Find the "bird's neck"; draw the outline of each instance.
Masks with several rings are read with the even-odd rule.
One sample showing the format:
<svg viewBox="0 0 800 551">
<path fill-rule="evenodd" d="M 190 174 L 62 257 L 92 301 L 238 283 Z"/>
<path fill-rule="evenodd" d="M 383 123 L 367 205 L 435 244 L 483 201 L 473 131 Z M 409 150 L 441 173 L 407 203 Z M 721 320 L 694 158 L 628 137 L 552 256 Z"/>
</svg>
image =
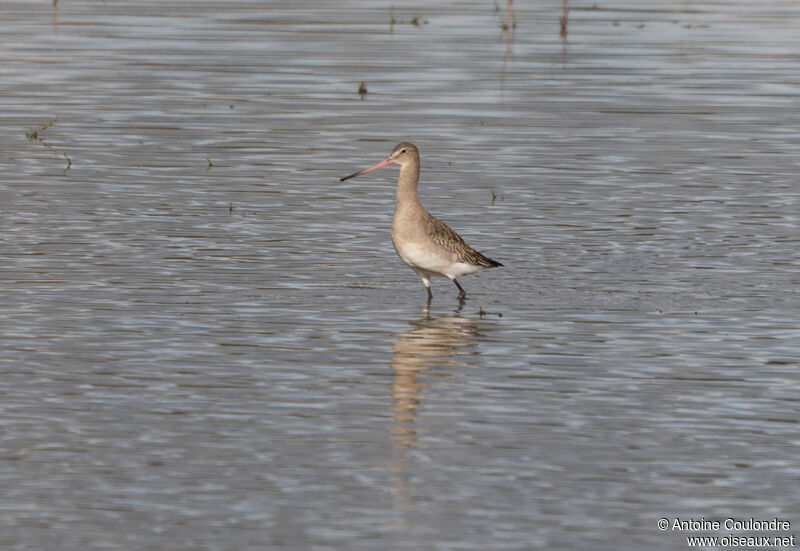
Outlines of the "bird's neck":
<svg viewBox="0 0 800 551">
<path fill-rule="evenodd" d="M 401 167 L 398 182 L 396 197 L 396 208 L 406 205 L 418 204 L 417 190 L 419 175 L 419 165 L 410 164 Z"/>
</svg>

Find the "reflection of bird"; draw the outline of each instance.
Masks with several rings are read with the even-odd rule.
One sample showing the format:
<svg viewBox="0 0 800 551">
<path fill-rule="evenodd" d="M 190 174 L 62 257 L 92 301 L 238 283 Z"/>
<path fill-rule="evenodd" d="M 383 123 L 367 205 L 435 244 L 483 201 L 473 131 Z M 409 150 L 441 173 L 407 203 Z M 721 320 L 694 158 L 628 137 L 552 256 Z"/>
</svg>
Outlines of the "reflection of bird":
<svg viewBox="0 0 800 551">
<path fill-rule="evenodd" d="M 397 338 L 393 344 L 393 357 L 390 364 L 393 371 L 393 378 L 391 387 L 393 420 L 392 433 L 392 445 L 395 462 L 390 468 L 393 473 L 390 477 L 394 498 L 394 508 L 398 510 L 412 510 L 412 486 L 409 473 L 408 450 L 415 446 L 417 437 L 416 422 L 417 411 L 420 406 L 422 390 L 431 386 L 417 380 L 424 372 L 443 366 L 458 363 L 458 356 L 463 348 L 472 344 L 479 333 L 476 322 L 457 313 L 430 318 L 426 307 L 422 319 L 410 322 L 415 327 L 409 331 L 397 334 Z"/>
<path fill-rule="evenodd" d="M 420 321 L 412 322 L 415 326 L 413 330 L 398 334 L 398 338 L 393 344 L 394 355 L 391 364 L 394 374 L 392 391 L 395 426 L 394 431 L 397 436 L 407 435 L 406 445 L 412 445 L 415 432 L 412 426 L 419 403 L 419 394 L 427 386 L 417 381 L 418 373 L 443 365 L 456 363 L 459 349 L 471 343 L 477 334 L 477 325 L 472 319 L 461 317 L 458 313 L 440 316 L 432 319 L 428 317 L 426 307 L 424 316 Z"/>
<path fill-rule="evenodd" d="M 502 266 L 499 262 L 490 259 L 467 245 L 459 235 L 445 224 L 431 215 L 420 203 L 417 193 L 420 165 L 418 149 L 411 143 L 405 142 L 397 145 L 389 157 L 369 167 L 340 179 L 343 181 L 391 164 L 396 164 L 400 166 L 392 233 L 393 244 L 400 258 L 418 274 L 426 288 L 429 302 L 433 297 L 430 282 L 431 276 L 443 276 L 452 280 L 459 290 L 459 300 L 466 298 L 466 292 L 456 278 L 486 268 Z"/>
</svg>

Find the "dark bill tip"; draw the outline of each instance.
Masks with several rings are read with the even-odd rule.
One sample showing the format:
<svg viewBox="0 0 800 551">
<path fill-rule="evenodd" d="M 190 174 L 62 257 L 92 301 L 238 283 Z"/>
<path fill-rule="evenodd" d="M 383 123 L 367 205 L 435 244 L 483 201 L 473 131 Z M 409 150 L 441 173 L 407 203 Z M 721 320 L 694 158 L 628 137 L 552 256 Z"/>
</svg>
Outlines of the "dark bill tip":
<svg viewBox="0 0 800 551">
<path fill-rule="evenodd" d="M 367 168 L 363 169 L 345 177 L 340 178 L 340 182 L 372 171 L 394 163 L 394 160 L 391 156 L 386 159 L 375 164 Z"/>
</svg>

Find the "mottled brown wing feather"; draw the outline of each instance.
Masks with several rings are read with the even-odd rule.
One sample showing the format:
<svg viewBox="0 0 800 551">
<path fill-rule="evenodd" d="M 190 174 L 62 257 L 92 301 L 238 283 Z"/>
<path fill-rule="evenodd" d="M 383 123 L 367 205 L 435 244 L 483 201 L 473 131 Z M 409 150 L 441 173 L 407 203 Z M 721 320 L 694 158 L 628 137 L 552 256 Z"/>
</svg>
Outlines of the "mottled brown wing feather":
<svg viewBox="0 0 800 551">
<path fill-rule="evenodd" d="M 443 222 L 431 216 L 433 227 L 433 231 L 431 237 L 434 242 L 443 247 L 456 253 L 458 261 L 481 266 L 492 267 L 502 266 L 502 264 L 485 256 L 471 247 L 453 230 Z"/>
</svg>

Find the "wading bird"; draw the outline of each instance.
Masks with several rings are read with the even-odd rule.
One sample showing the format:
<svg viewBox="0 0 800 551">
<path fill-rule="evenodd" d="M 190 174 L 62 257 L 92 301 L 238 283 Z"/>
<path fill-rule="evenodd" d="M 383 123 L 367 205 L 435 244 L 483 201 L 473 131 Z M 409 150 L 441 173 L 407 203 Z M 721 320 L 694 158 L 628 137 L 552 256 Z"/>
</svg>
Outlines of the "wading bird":
<svg viewBox="0 0 800 551">
<path fill-rule="evenodd" d="M 395 163 L 400 167 L 396 196 L 396 205 L 392 228 L 392 240 L 399 257 L 419 275 L 427 291 L 429 303 L 433 298 L 430 281 L 432 276 L 443 276 L 449 278 L 459 290 L 459 300 L 465 300 L 466 292 L 456 278 L 486 268 L 498 267 L 503 264 L 488 258 L 472 248 L 452 229 L 429 213 L 419 201 L 417 194 L 420 166 L 420 159 L 417 147 L 408 141 L 396 146 L 389 157 L 369 167 L 340 179 L 341 182 Z"/>
</svg>

